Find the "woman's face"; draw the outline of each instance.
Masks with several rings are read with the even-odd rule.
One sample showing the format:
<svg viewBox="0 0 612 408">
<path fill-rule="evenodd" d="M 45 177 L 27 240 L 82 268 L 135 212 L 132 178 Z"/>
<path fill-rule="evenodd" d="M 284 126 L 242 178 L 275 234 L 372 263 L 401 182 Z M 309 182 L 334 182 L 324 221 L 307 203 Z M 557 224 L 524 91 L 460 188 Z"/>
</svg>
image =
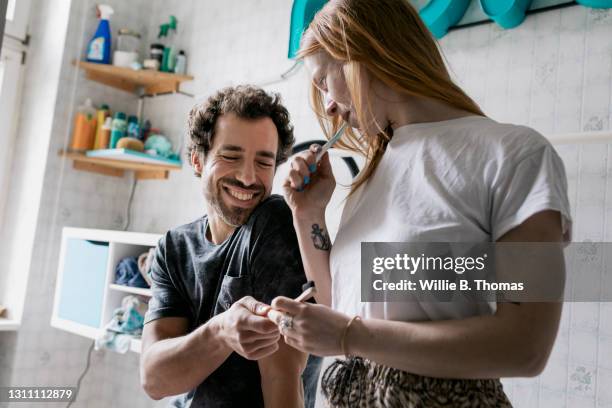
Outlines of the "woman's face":
<svg viewBox="0 0 612 408">
<path fill-rule="evenodd" d="M 362 96 L 368 96 L 372 109 L 371 114 L 367 114 L 367 107 L 368 101 L 364 100 L 361 104 L 366 111 L 366 117 L 370 117 L 369 123 L 364 126 L 359 122 L 351 96 L 347 85 L 342 62 L 335 59 L 325 52 L 321 51 L 304 58 L 304 63 L 314 84 L 321 92 L 324 98 L 324 104 L 327 115 L 331 117 L 339 116 L 352 127 L 366 133 L 375 134 L 380 130 L 373 124 L 375 119 L 382 127 L 386 127 L 383 105 L 378 100 L 377 93 L 371 88 L 369 75 L 362 71 L 361 85 L 359 92 Z"/>
</svg>

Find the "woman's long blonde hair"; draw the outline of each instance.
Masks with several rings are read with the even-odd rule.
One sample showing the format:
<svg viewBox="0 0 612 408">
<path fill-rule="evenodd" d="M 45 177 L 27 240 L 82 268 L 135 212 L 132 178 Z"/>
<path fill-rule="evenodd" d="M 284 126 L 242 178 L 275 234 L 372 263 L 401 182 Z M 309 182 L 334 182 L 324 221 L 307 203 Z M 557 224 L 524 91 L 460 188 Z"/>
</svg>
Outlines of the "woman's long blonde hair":
<svg viewBox="0 0 612 408">
<path fill-rule="evenodd" d="M 304 34 L 298 57 L 303 58 L 323 50 L 343 64 L 343 71 L 359 123 L 364 124 L 371 120 L 371 108 L 368 98 L 360 94 L 362 73 L 363 69 L 394 90 L 407 95 L 427 97 L 441 101 L 459 109 L 479 115 L 484 115 L 480 108 L 462 89 L 452 82 L 437 44 L 415 10 L 407 0 L 331 0 L 316 15 Z M 373 174 L 392 135 L 391 129 L 384 129 L 377 123 L 378 131 L 377 135 L 365 135 L 361 138 L 348 128 L 337 147 L 361 153 L 367 159 L 364 168 L 351 186 L 351 194 Z M 326 115 L 322 92 L 313 83 L 311 89 L 311 101 L 319 122 L 328 139 L 339 127 L 341 119 L 336 117 L 332 120 Z"/>
</svg>

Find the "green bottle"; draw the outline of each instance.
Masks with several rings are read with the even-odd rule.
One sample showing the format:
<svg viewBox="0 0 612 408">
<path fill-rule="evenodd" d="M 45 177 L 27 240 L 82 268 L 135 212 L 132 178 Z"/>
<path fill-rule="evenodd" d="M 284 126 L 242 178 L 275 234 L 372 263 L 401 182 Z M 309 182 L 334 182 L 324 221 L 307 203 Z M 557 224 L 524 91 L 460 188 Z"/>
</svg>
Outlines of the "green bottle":
<svg viewBox="0 0 612 408">
<path fill-rule="evenodd" d="M 176 47 L 174 43 L 177 30 L 177 20 L 175 16 L 170 16 L 169 23 L 160 25 L 160 32 L 158 37 L 165 47 L 164 49 L 160 71 L 165 72 L 173 72 L 174 70 L 176 55 Z"/>
</svg>

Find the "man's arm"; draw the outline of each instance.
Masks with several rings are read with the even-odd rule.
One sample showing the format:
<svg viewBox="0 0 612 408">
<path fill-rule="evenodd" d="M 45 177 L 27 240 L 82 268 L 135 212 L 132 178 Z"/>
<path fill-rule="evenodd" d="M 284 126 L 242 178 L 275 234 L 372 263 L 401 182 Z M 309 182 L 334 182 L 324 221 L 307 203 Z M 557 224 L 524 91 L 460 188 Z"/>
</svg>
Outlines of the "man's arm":
<svg viewBox="0 0 612 408">
<path fill-rule="evenodd" d="M 158 400 L 166 396 L 184 393 L 196 387 L 225 361 L 232 351 L 220 338 L 219 334 L 220 330 L 219 319 L 212 319 L 187 335 L 188 325 L 188 319 L 184 318 L 170 317 L 155 320 L 145 325 L 142 338 L 141 373 L 141 382 L 144 389 L 151 398 Z"/>
<path fill-rule="evenodd" d="M 276 325 L 264 317 L 270 307 L 250 297 L 245 297 L 234 303 L 226 312 L 217 315 L 187 335 L 188 319 L 175 317 L 161 318 L 150 322 L 144 325 L 140 371 L 142 386 L 150 397 L 157 400 L 167 396 L 180 394 L 195 388 L 217 369 L 227 358 L 234 351 L 248 359 L 255 360 L 263 358 L 277 351 L 280 334 Z"/>
<path fill-rule="evenodd" d="M 299 351 L 289 346 L 282 339 L 278 342 L 279 348 L 275 353 L 258 361 L 261 378 L 261 384 L 265 407 L 270 408 L 282 407 L 293 408 L 304 407 L 304 392 L 302 384 L 301 375 L 306 366 L 307 354 Z"/>
</svg>

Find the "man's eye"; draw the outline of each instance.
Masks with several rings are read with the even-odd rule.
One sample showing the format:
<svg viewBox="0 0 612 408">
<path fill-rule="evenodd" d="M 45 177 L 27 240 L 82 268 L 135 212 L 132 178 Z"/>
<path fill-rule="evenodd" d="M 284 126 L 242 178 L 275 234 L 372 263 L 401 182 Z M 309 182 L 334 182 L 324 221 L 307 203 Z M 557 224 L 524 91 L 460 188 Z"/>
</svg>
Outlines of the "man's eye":
<svg viewBox="0 0 612 408">
<path fill-rule="evenodd" d="M 269 168 L 273 166 L 273 164 L 265 162 L 258 162 L 259 165 L 266 168 Z"/>
<path fill-rule="evenodd" d="M 231 161 L 239 160 L 238 159 L 238 157 L 228 156 L 222 155 L 221 157 L 226 160 Z"/>
</svg>

